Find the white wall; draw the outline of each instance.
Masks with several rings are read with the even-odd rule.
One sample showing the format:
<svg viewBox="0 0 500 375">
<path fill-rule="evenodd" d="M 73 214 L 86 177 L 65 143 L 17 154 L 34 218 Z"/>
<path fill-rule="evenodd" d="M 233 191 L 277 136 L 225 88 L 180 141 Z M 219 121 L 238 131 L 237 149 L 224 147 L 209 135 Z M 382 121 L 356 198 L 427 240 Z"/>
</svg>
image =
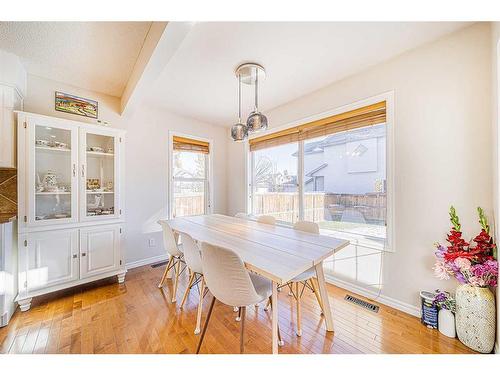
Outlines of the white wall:
<svg viewBox="0 0 500 375">
<path fill-rule="evenodd" d="M 96 123 L 95 120 L 55 111 L 54 106 L 54 91 L 61 91 L 97 100 L 99 104 L 99 118 L 110 123 L 111 127 L 127 130 L 125 169 L 125 204 L 126 212 L 125 241 L 126 263 L 134 262 L 164 254 L 160 228 L 156 221 L 162 217 L 166 217 L 168 197 L 167 181 L 168 131 L 172 130 L 207 138 L 213 139 L 213 166 L 214 198 L 213 207 L 215 212 L 226 213 L 226 130 L 220 127 L 177 116 L 158 109 L 145 107 L 134 112 L 131 118 L 122 118 L 119 113 L 121 99 L 92 92 L 31 75 L 28 78 L 28 95 L 25 101 L 25 111 L 69 119 Z M 148 247 L 148 238 L 155 238 L 156 247 Z"/>
<path fill-rule="evenodd" d="M 451 204 L 455 205 L 463 223 L 466 238 L 473 236 L 479 229 L 475 207 L 482 206 L 491 217 L 492 212 L 491 111 L 491 59 L 490 26 L 481 22 L 371 68 L 363 72 L 267 112 L 271 128 L 276 127 L 394 89 L 395 182 L 395 222 L 396 240 L 394 253 L 384 253 L 382 295 L 416 307 L 419 303 L 418 291 L 439 288 L 455 289 L 455 281 L 441 282 L 433 276 L 433 242 L 445 240 L 445 233 L 449 230 L 448 209 Z M 228 141 L 228 214 L 245 210 L 244 161 L 244 145 Z"/>
</svg>

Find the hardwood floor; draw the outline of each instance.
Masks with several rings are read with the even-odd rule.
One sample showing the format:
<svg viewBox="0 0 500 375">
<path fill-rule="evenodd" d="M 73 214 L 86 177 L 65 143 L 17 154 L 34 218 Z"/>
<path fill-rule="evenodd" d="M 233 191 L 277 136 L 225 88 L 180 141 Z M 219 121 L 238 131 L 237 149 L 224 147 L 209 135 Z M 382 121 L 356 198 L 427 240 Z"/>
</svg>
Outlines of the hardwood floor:
<svg viewBox="0 0 500 375">
<path fill-rule="evenodd" d="M 199 338 L 193 334 L 195 326 L 198 294 L 196 288 L 190 293 L 183 310 L 179 310 L 178 305 L 170 303 L 172 283 L 169 279 L 162 291 L 156 287 L 165 267 L 152 268 L 145 266 L 128 271 L 125 284 L 117 284 L 115 279 L 105 280 L 33 299 L 32 309 L 24 313 L 17 311 L 8 326 L 0 329 L 0 353 L 194 353 Z M 438 331 L 425 328 L 417 318 L 382 305 L 378 314 L 344 301 L 345 290 L 329 285 L 328 289 L 333 310 L 335 333 L 327 333 L 313 292 L 305 291 L 302 300 L 302 338 L 295 335 L 295 309 L 292 298 L 284 289 L 279 295 L 279 322 L 285 345 L 280 348 L 280 353 L 466 353 L 472 352 L 457 340 L 443 336 Z M 201 353 L 239 353 L 239 323 L 234 320 L 236 314 L 231 307 L 216 303 Z M 264 306 L 257 307 L 247 307 L 245 353 L 271 353 L 271 312 L 264 311 Z M 187 275 L 183 273 L 177 296 L 179 302 L 187 282 Z M 204 301 L 203 322 L 210 300 L 208 295 Z"/>
</svg>

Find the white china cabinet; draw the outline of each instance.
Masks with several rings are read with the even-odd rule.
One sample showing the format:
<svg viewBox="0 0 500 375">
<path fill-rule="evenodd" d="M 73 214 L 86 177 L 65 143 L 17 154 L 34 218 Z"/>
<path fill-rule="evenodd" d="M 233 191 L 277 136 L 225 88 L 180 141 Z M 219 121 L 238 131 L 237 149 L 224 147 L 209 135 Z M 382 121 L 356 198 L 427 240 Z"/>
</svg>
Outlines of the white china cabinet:
<svg viewBox="0 0 500 375">
<path fill-rule="evenodd" d="M 19 293 L 16 299 L 22 311 L 29 310 L 33 297 L 61 289 L 116 275 L 120 283 L 124 281 L 126 270 L 124 263 L 121 242 L 125 214 L 122 206 L 123 170 L 125 131 L 116 129 L 18 111 L 18 199 Z"/>
</svg>

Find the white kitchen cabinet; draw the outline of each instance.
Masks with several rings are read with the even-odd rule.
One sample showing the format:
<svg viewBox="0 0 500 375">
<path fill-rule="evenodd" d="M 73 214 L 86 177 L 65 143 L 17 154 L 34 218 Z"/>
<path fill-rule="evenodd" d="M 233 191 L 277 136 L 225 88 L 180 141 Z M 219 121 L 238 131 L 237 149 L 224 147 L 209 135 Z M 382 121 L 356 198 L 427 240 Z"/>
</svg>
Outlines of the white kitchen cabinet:
<svg viewBox="0 0 500 375">
<path fill-rule="evenodd" d="M 120 225 L 109 225 L 96 228 L 94 227 L 84 228 L 80 230 L 80 275 L 82 279 L 119 269 L 121 267 L 120 248 L 120 233 L 121 229 Z"/>
<path fill-rule="evenodd" d="M 81 144 L 80 151 L 81 177 L 80 190 L 82 198 L 80 201 L 80 221 L 98 221 L 104 219 L 116 219 L 121 216 L 120 199 L 120 186 L 121 180 L 119 177 L 121 173 L 121 153 L 122 135 L 110 129 L 96 129 L 80 128 L 79 137 Z M 99 181 L 101 187 L 97 189 L 90 189 L 86 181 Z"/>
<path fill-rule="evenodd" d="M 78 182 L 77 170 L 78 166 L 78 128 L 62 121 L 55 121 L 50 118 L 31 116 L 27 116 L 19 134 L 24 136 L 27 145 L 26 152 L 27 176 L 20 169 L 19 174 L 26 178 L 24 188 L 26 196 L 27 210 L 24 220 L 26 226 L 36 226 L 60 224 L 77 222 Z M 65 145 L 63 147 L 54 145 Z"/>
<path fill-rule="evenodd" d="M 118 276 L 118 281 L 123 282 L 126 270 L 123 264 L 120 238 L 125 217 L 122 202 L 123 160 L 125 131 L 84 123 L 18 111 L 18 187 L 19 279 L 20 291 L 17 299 L 23 311 L 28 310 L 32 297 L 110 276 Z"/>
<path fill-rule="evenodd" d="M 21 283 L 22 289 L 27 293 L 46 288 L 56 285 L 73 281 L 79 279 L 79 260 L 78 229 L 69 229 L 65 230 L 38 232 L 22 235 L 19 239 L 21 243 L 21 251 L 19 252 L 21 267 L 23 270 L 21 277 L 23 282 Z"/>
</svg>

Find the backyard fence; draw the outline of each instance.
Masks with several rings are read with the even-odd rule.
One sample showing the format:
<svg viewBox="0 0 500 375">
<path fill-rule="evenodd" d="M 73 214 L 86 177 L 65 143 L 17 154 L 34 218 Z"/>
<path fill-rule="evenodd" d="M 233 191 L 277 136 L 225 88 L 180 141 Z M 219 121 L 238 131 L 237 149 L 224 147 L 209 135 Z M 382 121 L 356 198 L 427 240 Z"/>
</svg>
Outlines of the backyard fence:
<svg viewBox="0 0 500 375">
<path fill-rule="evenodd" d="M 331 221 L 346 221 L 346 213 L 350 214 L 350 220 L 358 220 L 365 223 L 378 224 L 385 224 L 386 212 L 386 193 L 342 194 L 311 192 L 306 192 L 304 196 L 304 219 L 312 222 Z M 256 215 L 272 215 L 278 220 L 289 222 L 297 222 L 299 214 L 299 198 L 298 193 L 288 192 L 271 192 L 267 193 L 255 193 L 253 212 Z M 176 194 L 174 200 L 175 216 L 186 216 L 204 214 L 204 193 L 190 193 L 180 195 Z"/>
<path fill-rule="evenodd" d="M 386 193 L 348 194 L 336 194 L 332 193 L 306 192 L 304 195 L 304 219 L 310 221 L 318 222 L 325 221 L 342 221 L 346 212 L 350 211 L 354 211 L 359 214 L 359 220 L 368 223 L 379 224 L 385 222 L 386 214 Z M 299 198 L 298 193 L 282 192 L 271 192 L 267 193 L 256 193 L 254 201 L 254 214 L 259 215 L 265 214 L 274 216 L 277 220 L 281 220 L 289 222 L 294 222 L 298 220 L 299 210 Z"/>
<path fill-rule="evenodd" d="M 205 210 L 204 193 L 200 192 L 198 193 L 194 193 L 174 194 L 174 214 L 176 217 L 197 215 L 204 214 Z"/>
</svg>

